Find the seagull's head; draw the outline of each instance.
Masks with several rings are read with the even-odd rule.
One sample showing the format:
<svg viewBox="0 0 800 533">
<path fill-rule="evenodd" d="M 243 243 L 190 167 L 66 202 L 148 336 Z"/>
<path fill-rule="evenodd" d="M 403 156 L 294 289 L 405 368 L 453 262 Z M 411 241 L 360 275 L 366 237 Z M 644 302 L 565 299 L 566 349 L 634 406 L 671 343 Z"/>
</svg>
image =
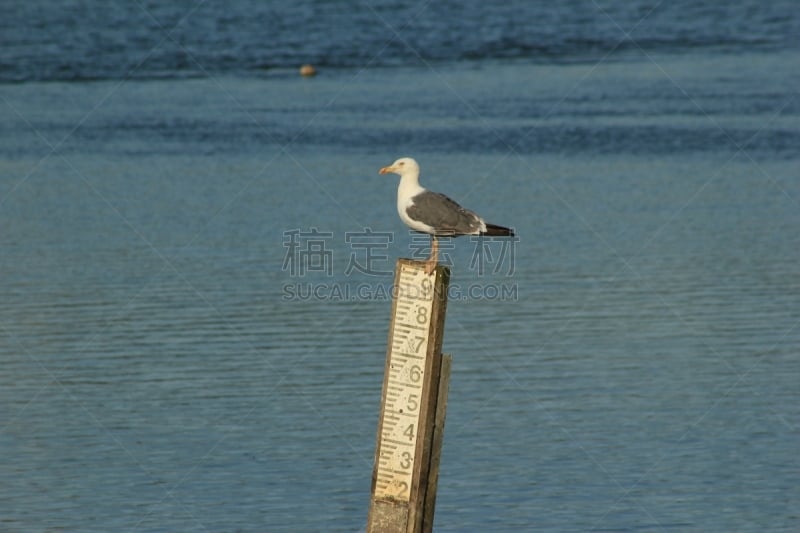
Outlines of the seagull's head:
<svg viewBox="0 0 800 533">
<path fill-rule="evenodd" d="M 400 175 L 402 177 L 408 175 L 412 175 L 419 176 L 419 164 L 412 158 L 404 157 L 397 160 L 389 166 L 384 167 L 380 169 L 379 174 L 385 174 L 392 173 Z"/>
</svg>

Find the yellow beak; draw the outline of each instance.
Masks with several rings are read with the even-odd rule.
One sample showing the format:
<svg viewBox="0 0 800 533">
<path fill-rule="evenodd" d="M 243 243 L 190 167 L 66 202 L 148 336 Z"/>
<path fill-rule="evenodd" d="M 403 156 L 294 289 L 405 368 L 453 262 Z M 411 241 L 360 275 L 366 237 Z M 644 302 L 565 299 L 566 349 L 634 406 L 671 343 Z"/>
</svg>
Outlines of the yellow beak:
<svg viewBox="0 0 800 533">
<path fill-rule="evenodd" d="M 384 167 L 379 170 L 379 174 L 381 174 L 381 175 L 394 172 L 395 168 L 391 166 L 387 166 L 385 167 Z"/>
</svg>

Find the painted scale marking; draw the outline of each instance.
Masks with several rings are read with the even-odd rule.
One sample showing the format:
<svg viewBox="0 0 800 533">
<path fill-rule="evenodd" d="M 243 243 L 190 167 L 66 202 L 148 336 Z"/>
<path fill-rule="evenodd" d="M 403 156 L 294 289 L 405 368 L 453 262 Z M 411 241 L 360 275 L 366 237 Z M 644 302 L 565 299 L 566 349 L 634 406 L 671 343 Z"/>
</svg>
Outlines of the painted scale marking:
<svg viewBox="0 0 800 533">
<path fill-rule="evenodd" d="M 422 398 L 423 376 L 428 347 L 428 339 L 433 303 L 433 278 L 425 274 L 422 269 L 403 266 L 400 273 L 397 290 L 393 333 L 391 341 L 389 372 L 385 402 L 382 410 L 383 418 L 375 492 L 375 497 L 409 501 L 412 481 Z"/>
</svg>

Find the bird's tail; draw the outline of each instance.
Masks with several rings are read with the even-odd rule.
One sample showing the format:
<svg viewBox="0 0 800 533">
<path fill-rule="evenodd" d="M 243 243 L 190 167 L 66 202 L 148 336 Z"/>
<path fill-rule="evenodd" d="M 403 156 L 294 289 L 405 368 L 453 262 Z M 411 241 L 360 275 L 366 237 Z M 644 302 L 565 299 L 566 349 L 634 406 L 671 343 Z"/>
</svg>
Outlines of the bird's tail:
<svg viewBox="0 0 800 533">
<path fill-rule="evenodd" d="M 481 233 L 482 235 L 493 236 L 516 236 L 513 230 L 509 228 L 497 225 L 486 223 L 486 231 Z"/>
</svg>

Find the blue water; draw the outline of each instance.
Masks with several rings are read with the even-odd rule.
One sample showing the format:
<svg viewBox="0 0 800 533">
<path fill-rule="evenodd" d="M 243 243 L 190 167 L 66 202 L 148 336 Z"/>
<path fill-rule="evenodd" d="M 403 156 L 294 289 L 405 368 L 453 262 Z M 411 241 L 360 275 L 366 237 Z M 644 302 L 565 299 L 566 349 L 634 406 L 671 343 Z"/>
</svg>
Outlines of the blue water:
<svg viewBox="0 0 800 533">
<path fill-rule="evenodd" d="M 395 258 L 424 253 L 425 241 L 407 233 L 395 213 L 396 176 L 378 176 L 377 169 L 406 154 L 421 162 L 423 182 L 519 234 L 502 256 L 503 242 L 477 243 L 464 237 L 442 245 L 453 274 L 444 345 L 454 358 L 436 512 L 435 531 L 797 531 L 800 527 L 800 406 L 800 99 L 800 13 L 793 2 L 737 1 L 703 7 L 694 2 L 508 2 L 498 8 L 484 2 L 174 2 L 170 3 L 5 2 L 0 34 L 0 531 L 359 531 L 366 522 L 390 305 L 385 296 Z M 294 233 L 305 251 L 322 242 L 317 254 L 295 257 L 289 244 Z M 319 67 L 317 78 L 301 79 L 296 68 L 307 61 Z"/>
</svg>

